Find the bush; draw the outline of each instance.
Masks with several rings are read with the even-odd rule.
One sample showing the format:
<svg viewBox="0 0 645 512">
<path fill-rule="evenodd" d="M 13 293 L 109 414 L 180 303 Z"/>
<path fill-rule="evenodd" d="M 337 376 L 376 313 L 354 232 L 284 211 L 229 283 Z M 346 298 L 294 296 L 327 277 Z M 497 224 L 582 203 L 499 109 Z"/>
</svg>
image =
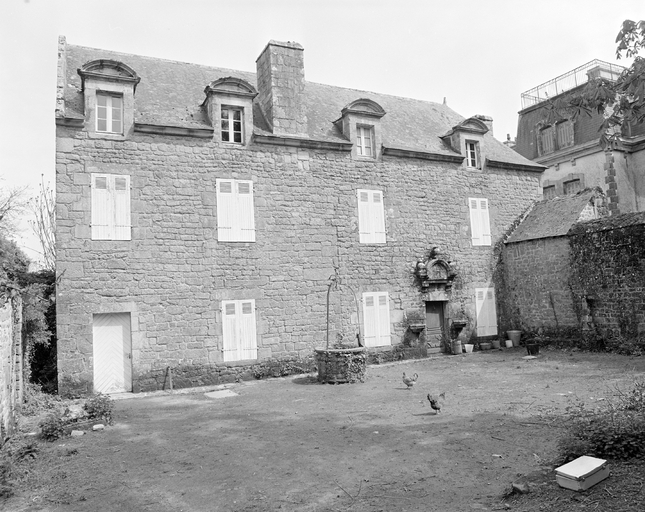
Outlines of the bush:
<svg viewBox="0 0 645 512">
<path fill-rule="evenodd" d="M 34 416 L 45 410 L 54 410 L 62 407 L 62 403 L 60 397 L 43 392 L 40 385 L 29 383 L 25 384 L 24 393 L 24 399 L 22 405 L 21 403 L 20 412 L 25 416 Z"/>
<path fill-rule="evenodd" d="M 65 421 L 60 413 L 52 413 L 42 420 L 39 424 L 43 438 L 51 442 L 56 440 L 66 435 L 66 423 Z"/>
<path fill-rule="evenodd" d="M 624 392 L 618 389 L 618 401 L 609 401 L 602 407 L 590 409 L 580 402 L 573 406 L 567 408 L 568 416 L 567 432 L 558 442 L 560 456 L 565 461 L 571 460 L 583 455 L 590 455 L 600 457 L 616 459 L 627 459 L 645 456 L 645 380 L 636 380 L 631 390 Z"/>
<path fill-rule="evenodd" d="M 104 421 L 108 424 L 112 424 L 113 420 L 113 413 L 114 401 L 109 396 L 99 393 L 89 399 L 84 403 L 84 408 L 88 415 L 89 419 L 96 419 Z"/>
</svg>

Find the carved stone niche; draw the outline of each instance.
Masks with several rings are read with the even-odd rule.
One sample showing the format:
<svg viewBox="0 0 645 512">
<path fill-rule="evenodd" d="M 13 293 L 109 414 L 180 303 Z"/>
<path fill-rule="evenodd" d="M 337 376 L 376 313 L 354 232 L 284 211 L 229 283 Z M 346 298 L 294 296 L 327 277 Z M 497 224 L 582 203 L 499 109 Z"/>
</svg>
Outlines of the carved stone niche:
<svg viewBox="0 0 645 512">
<path fill-rule="evenodd" d="M 428 259 L 418 261 L 416 266 L 415 273 L 418 279 L 422 293 L 428 297 L 423 300 L 448 300 L 447 294 L 451 290 L 453 282 L 457 274 L 451 266 L 451 262 L 439 257 L 435 249 L 433 249 Z"/>
</svg>

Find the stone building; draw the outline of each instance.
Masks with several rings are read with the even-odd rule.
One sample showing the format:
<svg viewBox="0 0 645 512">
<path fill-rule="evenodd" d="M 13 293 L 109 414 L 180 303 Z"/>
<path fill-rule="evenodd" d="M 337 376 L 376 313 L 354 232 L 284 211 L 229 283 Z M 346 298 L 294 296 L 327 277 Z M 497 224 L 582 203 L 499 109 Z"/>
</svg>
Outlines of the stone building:
<svg viewBox="0 0 645 512">
<path fill-rule="evenodd" d="M 522 109 L 519 113 L 518 130 L 515 149 L 521 155 L 547 167 L 540 180 L 544 199 L 574 194 L 586 188 L 601 187 L 607 196 L 609 209 L 612 214 L 645 211 L 645 124 L 626 127 L 617 147 L 605 150 L 601 145 L 599 129 L 603 121 L 603 115 L 594 111 L 590 115 L 582 114 L 575 118 L 560 113 L 556 116 L 550 115 L 550 106 L 559 99 L 581 91 L 590 79 L 602 78 L 608 80 L 615 80 L 625 68 L 599 60 L 594 60 L 537 86 L 522 94 Z"/>
<path fill-rule="evenodd" d="M 358 334 L 369 350 L 390 350 L 407 340 L 412 321 L 425 320 L 420 339 L 437 351 L 442 333 L 459 324 L 462 337 L 495 336 L 497 323 L 493 277 L 496 244 L 518 216 L 540 195 L 539 176 L 543 169 L 493 138 L 491 118 L 478 115 L 465 119 L 443 104 L 307 82 L 304 77 L 303 49 L 298 43 L 269 41 L 256 61 L 257 74 L 68 45 L 62 37 L 59 42 L 57 105 L 57 277 L 58 365 L 61 392 L 138 391 L 160 388 L 170 367 L 181 386 L 197 385 L 251 378 L 253 364 L 309 357 L 327 339 L 327 293 L 332 275 L 349 291 L 330 293 L 330 333 L 352 339 Z"/>
</svg>

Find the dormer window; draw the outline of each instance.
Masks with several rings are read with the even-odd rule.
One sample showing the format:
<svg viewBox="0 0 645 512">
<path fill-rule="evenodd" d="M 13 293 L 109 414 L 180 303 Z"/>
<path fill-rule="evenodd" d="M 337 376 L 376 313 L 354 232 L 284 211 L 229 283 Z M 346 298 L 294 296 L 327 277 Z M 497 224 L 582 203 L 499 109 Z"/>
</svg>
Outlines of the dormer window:
<svg viewBox="0 0 645 512">
<path fill-rule="evenodd" d="M 123 133 L 123 96 L 111 95 L 97 92 L 96 97 L 96 131 L 99 132 L 119 134 Z"/>
<path fill-rule="evenodd" d="M 124 139 L 130 134 L 134 127 L 134 95 L 140 79 L 134 70 L 124 63 L 109 59 L 98 59 L 86 63 L 77 71 L 82 80 L 82 91 L 84 96 L 85 128 L 90 137 L 99 138 Z"/>
<path fill-rule="evenodd" d="M 239 108 L 232 108 L 226 107 L 221 109 L 221 134 L 222 142 L 242 143 L 243 139 L 243 110 Z"/>
<path fill-rule="evenodd" d="M 380 158 L 380 152 L 382 145 L 382 137 L 380 124 L 380 120 L 386 113 L 380 105 L 372 100 L 366 98 L 362 98 L 352 102 L 342 109 L 341 114 L 341 118 L 334 122 L 336 126 L 349 141 L 355 142 L 351 154 L 352 158 L 376 160 Z"/>
<path fill-rule="evenodd" d="M 211 82 L 205 89 L 206 99 L 203 104 L 207 110 L 209 118 L 214 128 L 214 141 L 228 144 L 247 145 L 251 142 L 251 136 L 253 132 L 253 100 L 258 94 L 254 87 L 244 80 L 233 77 L 224 77 Z"/>
<path fill-rule="evenodd" d="M 463 166 L 468 169 L 482 169 L 485 159 L 483 155 L 485 138 L 484 137 L 490 128 L 485 121 L 491 122 L 492 120 L 484 116 L 475 116 L 460 122 L 441 138 L 450 148 L 464 156 Z"/>
<path fill-rule="evenodd" d="M 373 158 L 375 153 L 374 148 L 374 131 L 373 127 L 369 126 L 357 126 L 357 140 L 356 147 L 358 156 Z"/>
</svg>

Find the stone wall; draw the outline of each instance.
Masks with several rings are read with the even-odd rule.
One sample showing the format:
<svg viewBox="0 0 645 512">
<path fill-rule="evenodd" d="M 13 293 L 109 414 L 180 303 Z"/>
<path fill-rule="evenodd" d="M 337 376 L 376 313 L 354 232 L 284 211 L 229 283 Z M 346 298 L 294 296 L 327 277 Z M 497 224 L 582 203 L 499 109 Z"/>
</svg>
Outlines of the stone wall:
<svg viewBox="0 0 645 512">
<path fill-rule="evenodd" d="M 503 251 L 502 261 L 505 287 L 503 293 L 498 294 L 501 312 L 500 324 L 504 330 L 512 328 L 521 329 L 536 330 L 540 327 L 575 327 L 580 324 L 573 304 L 569 285 L 570 267 L 570 258 L 569 241 L 567 237 L 553 237 L 507 244 Z"/>
<path fill-rule="evenodd" d="M 84 131 L 57 126 L 57 296 L 59 371 L 62 389 L 87 392 L 92 390 L 92 314 L 129 311 L 132 316 L 134 390 L 158 386 L 159 376 L 168 366 L 200 369 L 218 379 L 223 367 L 237 374 L 239 365 L 222 362 L 221 300 L 256 299 L 259 360 L 305 357 L 325 341 L 327 283 L 334 270 L 359 293 L 389 291 L 393 344 L 399 343 L 405 331 L 403 310 L 425 307 L 413 276 L 415 262 L 437 244 L 452 262 L 457 272 L 448 311 L 470 319 L 467 333 L 475 328 L 474 288 L 490 286 L 495 262 L 493 247 L 472 247 L 467 197 L 484 197 L 489 199 L 493 244 L 538 194 L 538 173 L 492 169 L 472 170 L 454 164 L 385 156 L 382 161 L 361 163 L 342 151 L 311 150 L 255 144 L 243 147 L 225 147 L 204 139 L 137 134 L 127 141 L 89 139 Z M 132 241 L 90 240 L 90 175 L 93 171 L 131 175 Z M 256 233 L 256 243 L 217 243 L 216 177 L 253 180 Z M 387 243 L 383 245 L 358 244 L 357 188 L 378 189 L 384 191 Z M 341 330 L 357 317 L 351 295 L 332 295 L 332 331 Z"/>
<path fill-rule="evenodd" d="M 22 348 L 21 340 L 22 324 L 22 300 L 17 294 L 13 294 L 7 299 L 0 294 L 0 446 L 4 443 L 5 439 L 12 435 L 17 426 L 16 410 L 22 401 L 23 385 Z"/>
<path fill-rule="evenodd" d="M 588 323 L 582 327 L 596 329 L 605 336 L 618 335 L 632 337 L 645 334 L 645 213 L 641 212 L 615 216 L 579 224 L 572 231 L 570 236 L 572 269 L 571 285 L 574 301 L 579 305 L 581 317 Z"/>
</svg>

